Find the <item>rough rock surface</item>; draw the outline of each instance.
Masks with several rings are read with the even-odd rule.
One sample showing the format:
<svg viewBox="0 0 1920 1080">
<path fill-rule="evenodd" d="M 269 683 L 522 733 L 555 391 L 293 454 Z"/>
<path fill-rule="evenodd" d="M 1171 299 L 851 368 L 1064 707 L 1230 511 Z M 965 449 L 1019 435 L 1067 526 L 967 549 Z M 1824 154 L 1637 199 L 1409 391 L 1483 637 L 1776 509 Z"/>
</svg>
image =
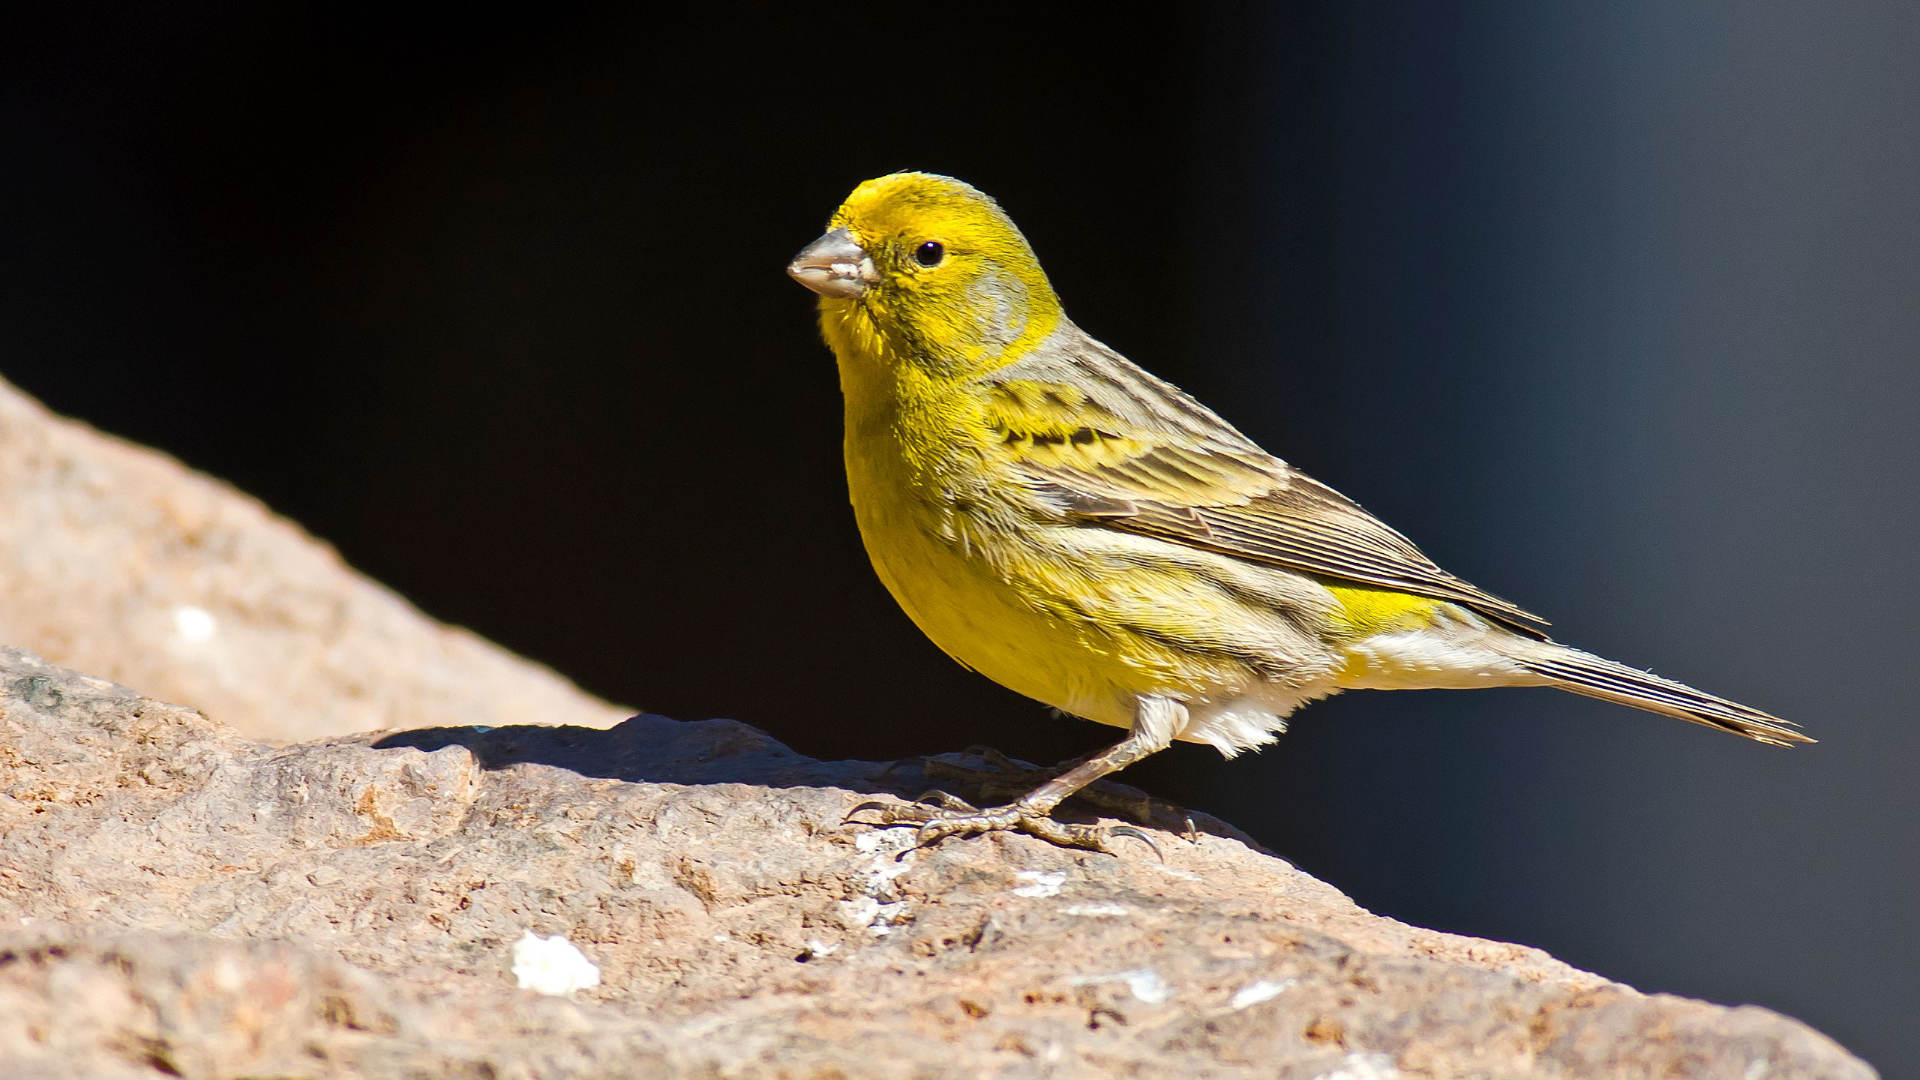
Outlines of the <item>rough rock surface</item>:
<svg viewBox="0 0 1920 1080">
<path fill-rule="evenodd" d="M 127 683 L 169 700 L 190 701 L 254 738 L 295 739 L 414 724 L 567 723 L 603 728 L 631 712 L 587 696 L 558 675 L 463 630 L 430 620 L 395 594 L 349 569 L 332 550 L 231 487 L 187 469 L 169 457 L 59 418 L 0 380 L 0 642 L 27 647 L 56 661 Z"/>
<path fill-rule="evenodd" d="M 1422 1077 L 1869 1078 L 1871 1069 L 1810 1028 L 1771 1012 L 1640 994 L 1526 948 L 1426 931 L 1369 915 L 1339 893 L 1206 820 L 1191 838 L 1157 832 L 1164 863 L 1143 848 L 1121 857 L 1069 852 L 1017 835 L 955 841 L 899 857 L 906 835 L 840 824 L 858 802 L 927 787 L 926 766 L 813 761 L 738 723 L 637 717 L 614 728 L 441 728 L 274 747 L 243 740 L 201 714 L 0 649 L 0 1056 L 9 1076 L 920 1076 Z M 527 930 L 567 936 L 601 967 L 602 983 L 566 1001 L 515 988 L 509 947 Z"/>
</svg>

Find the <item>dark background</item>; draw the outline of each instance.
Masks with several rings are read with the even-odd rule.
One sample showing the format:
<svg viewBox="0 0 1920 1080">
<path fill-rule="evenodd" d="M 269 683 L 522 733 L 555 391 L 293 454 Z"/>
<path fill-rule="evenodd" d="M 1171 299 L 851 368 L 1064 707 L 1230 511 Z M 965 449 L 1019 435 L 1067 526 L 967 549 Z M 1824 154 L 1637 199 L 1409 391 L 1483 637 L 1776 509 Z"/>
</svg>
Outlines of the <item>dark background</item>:
<svg viewBox="0 0 1920 1080">
<path fill-rule="evenodd" d="M 1180 746 L 1127 779 L 1235 821 L 1373 910 L 1424 925 L 1526 942 L 1645 989 L 1764 1004 L 1809 1020 L 1894 1075 L 1920 1073 L 1920 861 L 1914 537 L 1920 408 L 1920 16 L 1912 6 L 1636 2 L 1610 6 L 1507 4 L 1163 9 L 1150 23 L 1090 12 L 798 5 L 646 18 L 623 12 L 356 14 L 332 6 L 72 13 L 15 34 L 4 69 L 0 373 L 59 410 L 168 451 L 265 499 L 426 608 L 555 666 L 597 693 L 676 717 L 737 716 L 817 756 L 890 757 L 984 743 L 1047 762 L 1114 739 L 969 676 L 921 639 L 871 576 L 844 500 L 836 375 L 785 263 L 858 180 L 905 166 L 952 172 L 996 195 L 1028 232 L 1078 322 L 1418 539 L 1444 566 L 1555 619 L 1560 637 L 1802 720 L 1823 743 L 1788 753 L 1548 691 L 1352 695 L 1304 710 L 1280 745 L 1236 763 Z"/>
</svg>

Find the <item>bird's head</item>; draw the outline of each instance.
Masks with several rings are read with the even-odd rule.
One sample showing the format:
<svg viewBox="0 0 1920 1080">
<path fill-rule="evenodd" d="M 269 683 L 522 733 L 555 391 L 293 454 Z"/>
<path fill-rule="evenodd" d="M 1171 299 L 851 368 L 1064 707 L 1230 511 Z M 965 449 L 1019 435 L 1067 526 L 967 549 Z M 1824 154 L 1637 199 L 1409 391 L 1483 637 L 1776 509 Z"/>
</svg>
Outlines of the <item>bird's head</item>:
<svg viewBox="0 0 1920 1080">
<path fill-rule="evenodd" d="M 1014 358 L 1060 323 L 1060 305 L 1026 238 L 992 199 L 961 181 L 938 175 L 908 172 L 878 177 L 857 187 L 830 220 L 826 233 L 794 257 L 787 271 L 797 281 L 819 294 L 823 325 L 837 352 L 843 351 L 838 336 L 858 347 L 863 337 L 873 337 L 874 353 L 900 354 L 948 368 L 989 369 Z"/>
</svg>

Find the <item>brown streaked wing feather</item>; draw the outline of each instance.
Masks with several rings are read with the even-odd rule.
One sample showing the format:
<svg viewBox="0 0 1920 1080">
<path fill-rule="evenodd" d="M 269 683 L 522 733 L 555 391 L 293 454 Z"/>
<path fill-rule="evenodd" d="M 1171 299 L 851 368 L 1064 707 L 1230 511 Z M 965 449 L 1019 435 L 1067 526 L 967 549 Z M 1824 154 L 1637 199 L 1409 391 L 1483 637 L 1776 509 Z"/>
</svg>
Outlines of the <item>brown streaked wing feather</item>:
<svg viewBox="0 0 1920 1080">
<path fill-rule="evenodd" d="M 1547 621 L 1442 570 L 1402 536 L 1332 490 L 1295 472 L 1266 492 L 1243 501 L 1212 503 L 1170 499 L 1130 488 L 1109 469 L 1027 465 L 1037 487 L 1071 515 L 1112 527 L 1240 558 L 1455 602 L 1535 636 Z"/>
<path fill-rule="evenodd" d="M 1344 496 L 1273 458 L 1205 407 L 1084 336 L 1075 355 L 1052 355 L 1024 365 L 1016 377 L 1029 385 L 1067 379 L 1080 391 L 1050 395 L 1044 417 L 1006 402 L 996 422 L 1012 430 L 1085 426 L 1098 431 L 1137 431 L 1149 415 L 1159 429 L 1130 456 L 1064 454 L 1046 462 L 1016 453 L 1013 462 L 1045 500 L 1082 520 L 1248 560 L 1459 603 L 1525 633 L 1540 637 L 1547 621 L 1442 570 L 1407 539 Z"/>
</svg>

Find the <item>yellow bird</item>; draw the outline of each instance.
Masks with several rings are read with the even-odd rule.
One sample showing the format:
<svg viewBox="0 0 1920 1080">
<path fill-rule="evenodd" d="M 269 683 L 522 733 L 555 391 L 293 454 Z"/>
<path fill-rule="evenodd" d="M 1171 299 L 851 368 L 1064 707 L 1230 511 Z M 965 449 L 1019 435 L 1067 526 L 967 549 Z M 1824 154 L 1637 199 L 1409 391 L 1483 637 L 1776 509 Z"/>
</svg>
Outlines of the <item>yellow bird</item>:
<svg viewBox="0 0 1920 1080">
<path fill-rule="evenodd" d="M 1345 690 L 1550 686 L 1659 713 L 1781 746 L 1813 741 L 1771 714 L 1548 640 L 1544 620 L 1439 568 L 1401 534 L 1258 446 L 1210 410 L 1083 332 L 1068 318 L 1024 235 L 990 197 L 950 177 L 908 172 L 868 180 L 851 193 L 822 236 L 792 259 L 788 274 L 817 294 L 821 332 L 836 357 L 845 405 L 845 460 L 854 515 L 876 572 L 909 617 L 949 656 L 1007 687 L 1074 716 L 1128 729 L 1127 737 L 1006 805 L 981 811 L 954 800 L 887 810 L 886 823 L 919 824 L 919 842 L 1012 828 L 1067 846 L 1106 850 L 1103 830 L 1053 821 L 1050 811 L 1081 787 L 1180 740 L 1210 744 L 1229 756 L 1273 741 L 1298 706 Z"/>
</svg>

